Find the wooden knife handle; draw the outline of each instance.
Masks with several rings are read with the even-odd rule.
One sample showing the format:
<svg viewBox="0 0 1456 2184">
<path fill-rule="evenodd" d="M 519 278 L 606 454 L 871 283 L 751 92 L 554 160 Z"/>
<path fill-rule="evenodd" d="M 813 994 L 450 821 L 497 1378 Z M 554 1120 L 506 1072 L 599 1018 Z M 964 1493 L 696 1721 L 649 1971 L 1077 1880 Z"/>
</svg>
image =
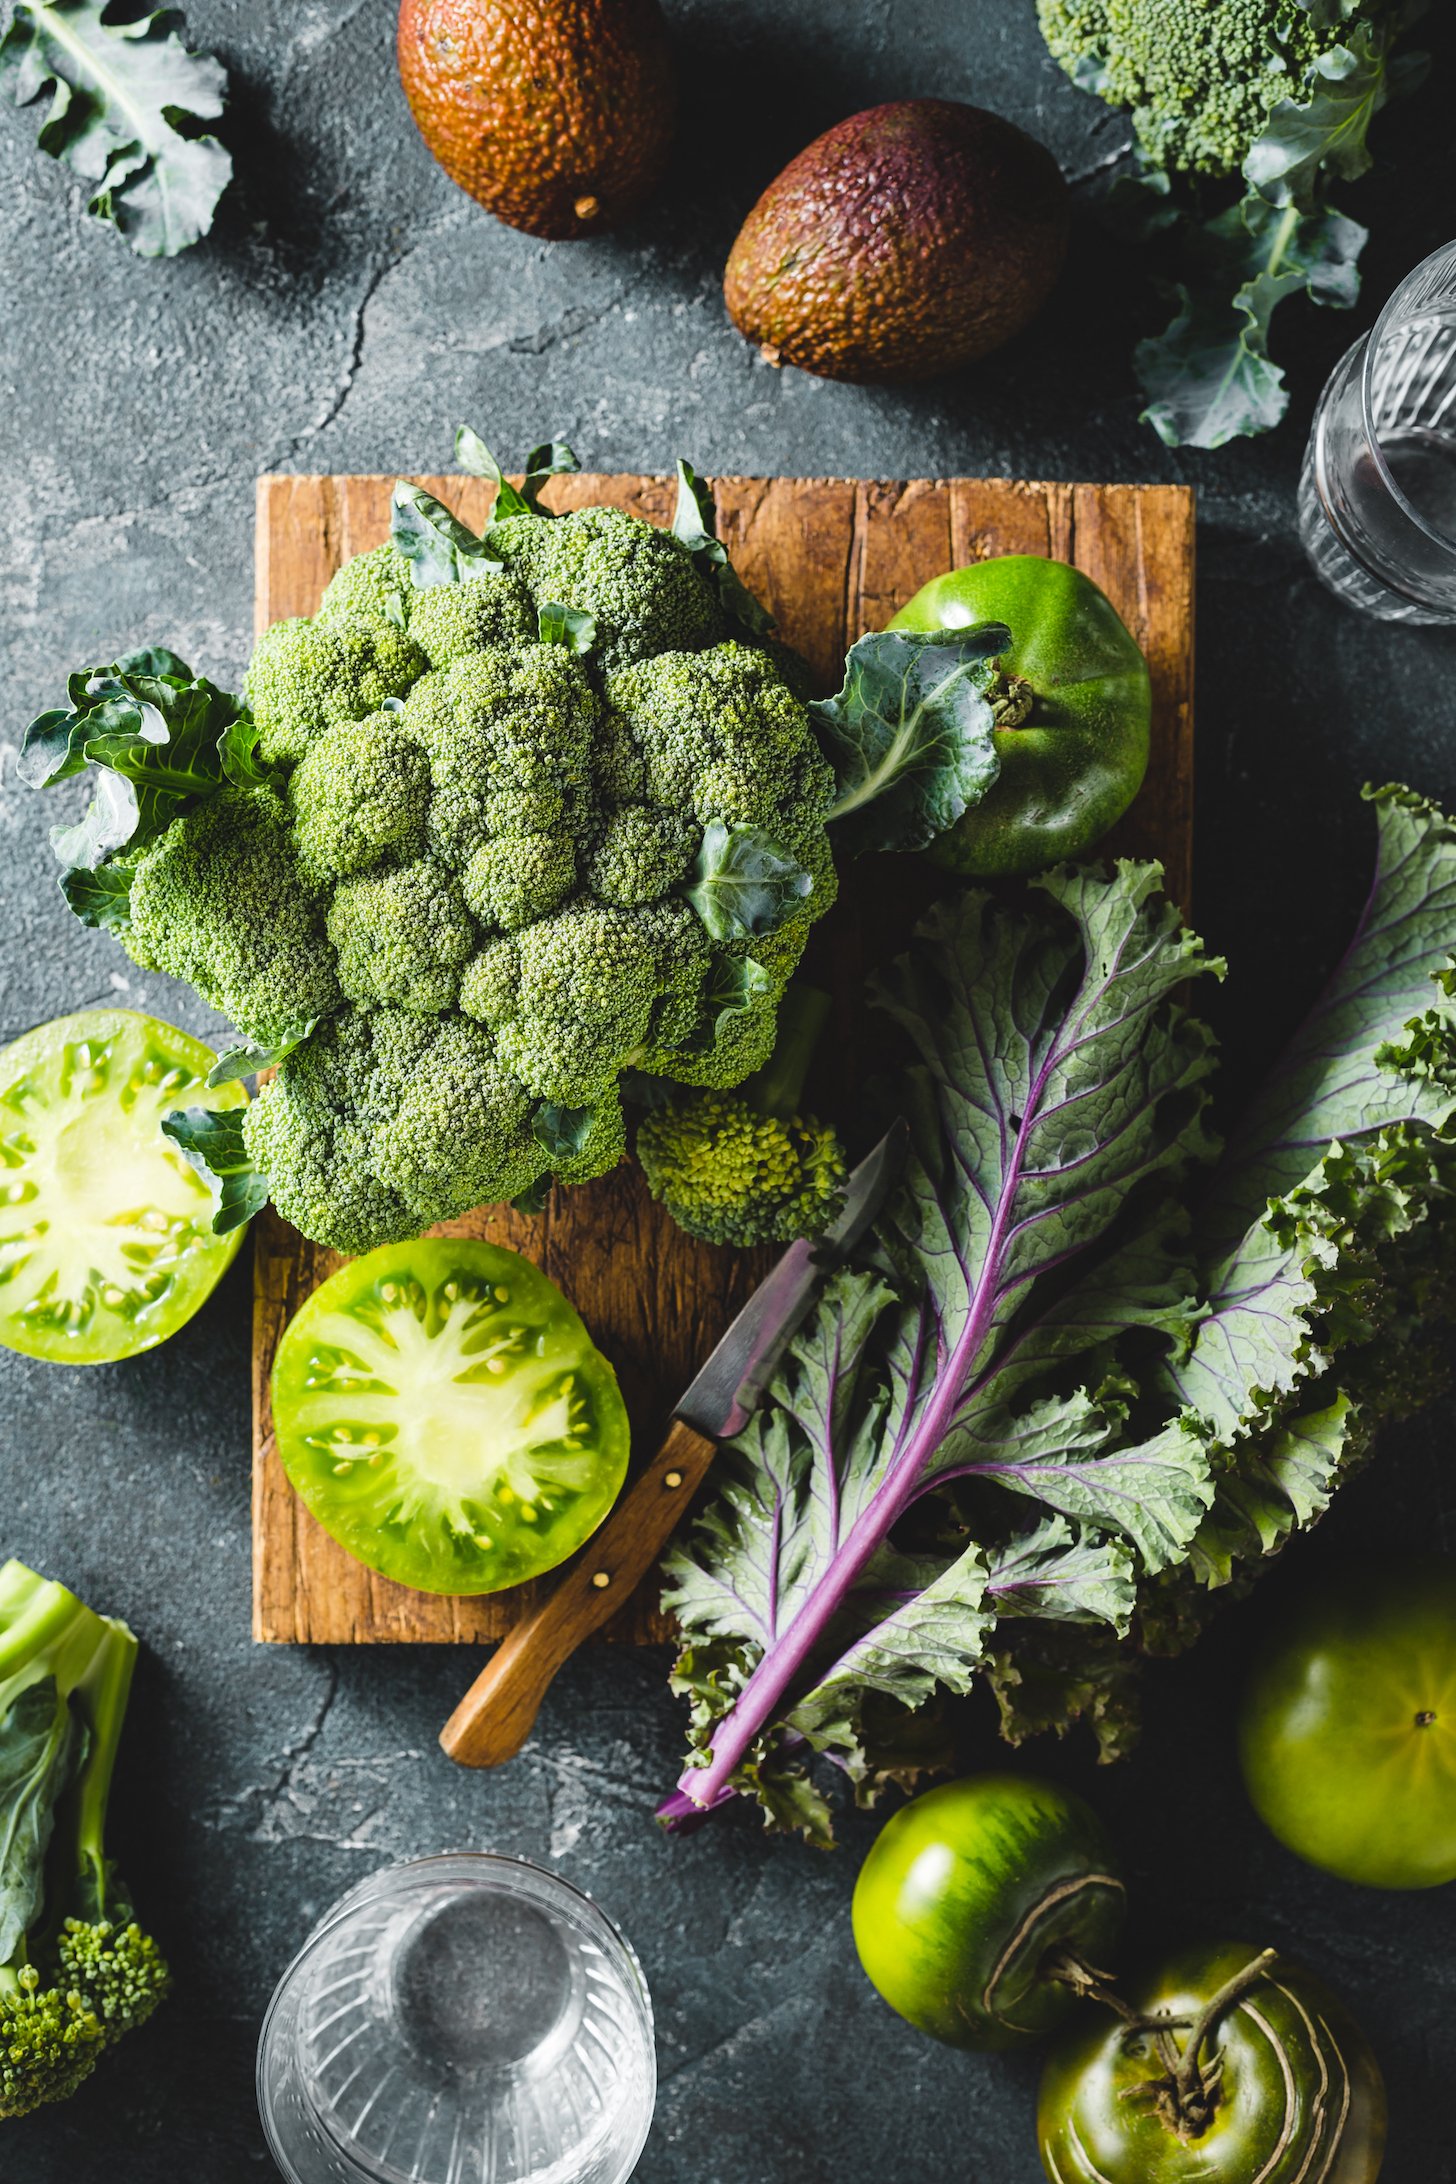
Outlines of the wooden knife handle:
<svg viewBox="0 0 1456 2184">
<path fill-rule="evenodd" d="M 656 1562 L 706 1474 L 718 1445 L 679 1420 L 674 1422 L 656 1458 L 633 1483 L 542 1604 L 508 1633 L 446 1724 L 439 1739 L 447 1755 L 465 1767 L 491 1767 L 515 1757 L 528 1737 L 549 1684 L 575 1649 L 617 1611 Z"/>
</svg>

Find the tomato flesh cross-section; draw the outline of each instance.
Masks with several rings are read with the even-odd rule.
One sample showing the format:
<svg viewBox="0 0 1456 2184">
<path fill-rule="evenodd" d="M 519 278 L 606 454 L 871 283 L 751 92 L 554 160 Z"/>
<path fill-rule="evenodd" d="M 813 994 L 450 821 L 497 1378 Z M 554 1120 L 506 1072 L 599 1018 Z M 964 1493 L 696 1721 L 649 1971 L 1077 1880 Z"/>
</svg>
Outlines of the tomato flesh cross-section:
<svg viewBox="0 0 1456 2184">
<path fill-rule="evenodd" d="M 472 1240 L 434 1238 L 383 1247 L 341 1268 L 306 1302 L 285 1333 L 274 1368 L 273 1399 L 279 1453 L 293 1486 L 324 1529 L 361 1562 L 417 1590 L 476 1595 L 515 1585 L 556 1566 L 584 1543 L 610 1509 L 625 1476 L 630 1433 L 615 1374 L 564 1297 L 538 1268 L 509 1250 Z"/>
<path fill-rule="evenodd" d="M 202 1101 L 215 1109 L 243 1106 L 248 1095 L 239 1083 L 201 1091 L 216 1056 L 200 1040 L 149 1016 L 122 1009 L 94 1009 L 64 1017 L 27 1033 L 0 1054 L 0 1344 L 36 1358 L 80 1364 L 112 1362 L 145 1351 L 177 1332 L 207 1299 L 236 1254 L 243 1229 L 219 1237 L 212 1232 L 213 1195 L 160 1127 L 169 1111 Z"/>
</svg>

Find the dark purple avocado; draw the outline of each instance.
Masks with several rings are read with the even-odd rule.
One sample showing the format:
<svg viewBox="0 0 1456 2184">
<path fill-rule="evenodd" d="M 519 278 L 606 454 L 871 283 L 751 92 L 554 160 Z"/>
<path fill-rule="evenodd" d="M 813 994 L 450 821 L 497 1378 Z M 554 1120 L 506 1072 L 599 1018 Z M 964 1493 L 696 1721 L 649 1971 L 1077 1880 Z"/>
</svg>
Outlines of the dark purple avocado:
<svg viewBox="0 0 1456 2184">
<path fill-rule="evenodd" d="M 1070 223 L 1070 191 L 1046 148 L 1004 119 L 966 103 L 922 98 L 887 104 L 851 116 L 808 145 L 764 192 L 735 241 L 725 275 L 726 304 L 737 327 L 772 359 L 826 377 L 866 382 L 923 379 L 953 371 L 998 347 L 1030 321 L 1052 288 L 1065 257 Z"/>
</svg>

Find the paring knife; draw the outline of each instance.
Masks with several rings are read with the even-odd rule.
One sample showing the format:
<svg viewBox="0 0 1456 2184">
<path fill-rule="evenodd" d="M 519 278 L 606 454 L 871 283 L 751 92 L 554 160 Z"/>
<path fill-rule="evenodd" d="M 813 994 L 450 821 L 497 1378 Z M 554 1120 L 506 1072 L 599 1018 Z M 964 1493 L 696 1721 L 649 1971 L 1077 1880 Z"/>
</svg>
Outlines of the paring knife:
<svg viewBox="0 0 1456 2184">
<path fill-rule="evenodd" d="M 743 1430 L 790 1339 L 806 1316 L 827 1273 L 840 1262 L 873 1222 L 904 1159 L 908 1131 L 900 1121 L 850 1174 L 843 1211 L 822 1238 L 792 1244 L 744 1307 L 677 1405 L 666 1440 L 544 1602 L 510 1631 L 446 1724 L 439 1741 L 449 1757 L 468 1767 L 493 1767 L 517 1755 L 530 1732 L 546 1690 L 560 1667 L 584 1639 L 616 1613 L 660 1556 L 706 1475 L 719 1443 Z"/>
</svg>

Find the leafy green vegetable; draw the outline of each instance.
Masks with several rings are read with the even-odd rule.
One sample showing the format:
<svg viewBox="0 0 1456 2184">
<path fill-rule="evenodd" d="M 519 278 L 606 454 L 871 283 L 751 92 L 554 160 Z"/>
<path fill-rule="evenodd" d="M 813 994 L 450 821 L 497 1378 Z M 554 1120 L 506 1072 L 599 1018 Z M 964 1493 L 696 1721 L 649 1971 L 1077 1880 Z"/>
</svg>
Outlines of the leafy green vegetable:
<svg viewBox="0 0 1456 2184">
<path fill-rule="evenodd" d="M 837 776 L 837 797 L 830 816 L 837 837 L 852 854 L 868 850 L 911 850 L 925 847 L 985 796 L 1001 768 L 993 740 L 994 716 L 990 695 L 997 681 L 997 660 L 1011 643 L 1011 631 L 998 623 L 970 630 L 914 634 L 889 631 L 862 636 L 850 650 L 840 694 L 810 707 L 812 719 Z"/>
<path fill-rule="evenodd" d="M 456 584 L 501 571 L 503 566 L 486 545 L 434 496 L 412 482 L 397 481 L 392 496 L 391 540 L 394 547 L 409 565 L 412 582 L 418 590 Z M 398 626 L 402 606 L 394 605 L 387 617 Z"/>
<path fill-rule="evenodd" d="M 68 872 L 88 874 L 87 883 L 66 885 L 67 898 L 85 921 L 122 930 L 129 917 L 130 873 L 100 881 L 97 871 L 119 851 L 138 851 L 162 834 L 182 811 L 230 786 L 265 786 L 273 777 L 257 756 L 258 732 L 238 699 L 195 675 L 175 654 L 154 649 L 130 655 L 109 667 L 82 671 L 69 679 L 70 708 L 43 713 L 27 728 L 17 769 L 29 786 L 48 787 L 91 770 L 94 795 L 81 821 L 51 833 L 57 856 Z"/>
<path fill-rule="evenodd" d="M 1216 8 L 1162 0 L 1131 8 L 1109 0 L 1037 0 L 1048 48 L 1078 85 L 1132 112 L 1137 154 L 1131 183 L 1115 193 L 1125 211 L 1142 189 L 1141 232 L 1164 240 L 1177 313 L 1163 335 L 1139 345 L 1135 362 L 1150 405 L 1144 414 L 1167 444 L 1212 447 L 1272 428 L 1288 407 L 1282 372 L 1267 353 L 1274 308 L 1293 293 L 1342 308 L 1355 302 L 1364 230 L 1330 205 L 1329 184 L 1359 178 L 1372 164 L 1367 139 L 1372 119 L 1390 99 L 1414 87 L 1424 72 L 1424 56 L 1396 54 L 1399 38 L 1423 11 L 1423 0 L 1230 0 Z"/>
<path fill-rule="evenodd" d="M 563 441 L 546 442 L 532 449 L 527 457 L 522 487 L 518 490 L 508 481 L 498 462 L 479 435 L 468 426 L 461 426 L 456 432 L 455 449 L 457 462 L 467 473 L 492 481 L 498 490 L 491 520 L 498 521 L 513 515 L 551 516 L 552 511 L 540 507 L 540 491 L 552 477 L 580 471 L 580 463 L 571 448 Z"/>
<path fill-rule="evenodd" d="M 244 1124 L 247 1109 L 208 1110 L 199 1107 L 175 1111 L 163 1119 L 162 1128 L 193 1168 L 213 1186 L 218 1197 L 211 1228 L 221 1236 L 245 1225 L 270 1203 L 269 1179 L 256 1168 L 245 1141 Z"/>
<path fill-rule="evenodd" d="M 275 1068 L 310 1037 L 317 1027 L 318 1019 L 310 1018 L 286 1026 L 277 1038 L 267 1043 L 243 1040 L 221 1052 L 206 1081 L 209 1088 L 244 1080 L 267 1068 Z"/>
<path fill-rule="evenodd" d="M 687 897 L 710 935 L 717 941 L 763 937 L 775 932 L 812 891 L 813 877 L 790 852 L 761 829 L 749 826 L 727 826 L 716 820 L 706 827 Z"/>
<path fill-rule="evenodd" d="M 0 1568 L 0 2121 L 23 2116 L 46 2102 L 69 2097 L 115 2043 L 148 2018 L 166 1993 L 169 1973 L 153 1941 L 138 1928 L 124 1888 L 103 1847 L 106 1812 L 137 1647 L 124 1623 L 96 1615 L 64 1588 L 11 1561 Z"/>
<path fill-rule="evenodd" d="M 547 602 L 538 609 L 538 628 L 541 643 L 560 643 L 576 655 L 584 657 L 592 651 L 596 641 L 596 618 L 589 612 L 569 607 L 557 602 Z"/>
<path fill-rule="evenodd" d="M 150 257 L 175 255 L 207 233 L 232 172 L 231 154 L 196 125 L 224 113 L 227 76 L 220 62 L 185 46 L 182 12 L 171 6 L 132 20 L 110 0 L 18 0 L 0 43 L 0 86 L 19 107 L 51 93 L 50 109 L 38 137 L 41 150 L 64 161 L 92 188 L 87 210 L 114 225 L 136 253 Z"/>
<path fill-rule="evenodd" d="M 755 1420 L 725 1460 L 723 1490 L 669 1562 L 667 1598 L 685 1630 L 676 1686 L 692 1696 L 694 1761 L 663 1813 L 671 1823 L 747 1791 L 784 1822 L 824 1835 L 830 1815 L 804 1761 L 827 1752 L 867 1795 L 887 1770 L 870 1694 L 913 1708 L 986 1675 L 1012 1740 L 1086 1717 L 1111 1755 L 1132 1733 L 1136 1654 L 1188 1644 L 1220 1589 L 1245 1583 L 1294 1531 L 1316 1520 L 1377 1430 L 1439 1384 L 1456 1310 L 1456 1241 L 1438 1217 L 1456 1190 L 1456 828 L 1434 805 L 1391 787 L 1374 793 L 1380 854 L 1371 898 L 1346 957 L 1202 1185 L 1195 1178 L 1216 1152 L 1199 1119 L 1213 1047 L 1177 990 L 1206 960 L 1154 891 L 1155 867 L 1061 874 L 1039 884 L 1062 912 L 994 910 L 983 896 L 937 912 L 879 997 L 922 1055 L 905 1088 L 916 1158 L 866 1263 L 836 1275 Z"/>
<path fill-rule="evenodd" d="M 677 462 L 678 490 L 671 532 L 687 550 L 700 574 L 713 586 L 726 613 L 752 636 L 763 637 L 775 627 L 774 618 L 748 589 L 734 569 L 725 546 L 718 537 L 716 507 L 711 488 L 684 459 Z"/>
</svg>

